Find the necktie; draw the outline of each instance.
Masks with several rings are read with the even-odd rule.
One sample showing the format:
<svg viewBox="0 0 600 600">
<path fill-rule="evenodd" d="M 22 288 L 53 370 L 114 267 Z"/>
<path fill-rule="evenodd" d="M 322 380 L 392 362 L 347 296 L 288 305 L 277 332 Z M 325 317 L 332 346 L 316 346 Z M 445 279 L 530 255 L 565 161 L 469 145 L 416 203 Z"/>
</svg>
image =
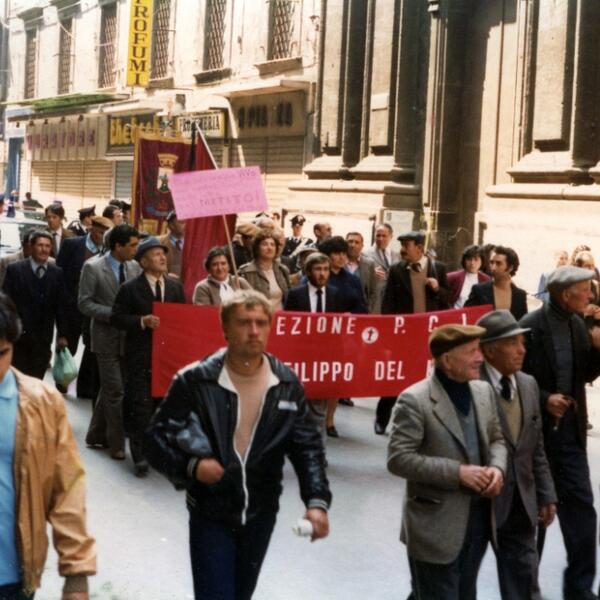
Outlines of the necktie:
<svg viewBox="0 0 600 600">
<path fill-rule="evenodd" d="M 415 263 L 411 264 L 411 269 L 418 273 L 419 272 L 421 271 L 421 264 L 419 263 Z"/>
<path fill-rule="evenodd" d="M 323 294 L 323 290 L 320 288 L 316 290 L 317 299 L 316 308 L 316 312 L 320 312 L 319 313 L 323 312 L 323 300 L 322 298 Z"/>
<path fill-rule="evenodd" d="M 510 381 L 508 377 L 502 376 L 500 380 L 501 388 L 501 395 L 504 400 L 511 401 L 511 390 Z"/>
<path fill-rule="evenodd" d="M 178 239 L 175 243 L 175 246 L 178 251 L 181 251 L 182 249 L 182 241 Z"/>
<path fill-rule="evenodd" d="M 57 232 L 53 232 L 52 237 L 53 235 L 53 247 L 54 255 L 57 256 L 59 251 L 58 242 L 58 236 Z"/>
<path fill-rule="evenodd" d="M 124 263 L 120 263 L 119 266 L 119 284 L 123 284 L 126 280 L 125 271 L 125 267 Z"/>
<path fill-rule="evenodd" d="M 382 258 L 384 262 L 386 269 L 389 269 L 389 263 L 386 252 L 383 249 L 381 252 Z"/>
<path fill-rule="evenodd" d="M 157 280 L 155 284 L 155 297 L 156 301 L 161 302 L 162 302 L 162 292 L 159 279 Z"/>
<path fill-rule="evenodd" d="M 46 270 L 43 266 L 38 266 L 36 270 L 36 276 L 41 279 L 45 274 Z"/>
</svg>

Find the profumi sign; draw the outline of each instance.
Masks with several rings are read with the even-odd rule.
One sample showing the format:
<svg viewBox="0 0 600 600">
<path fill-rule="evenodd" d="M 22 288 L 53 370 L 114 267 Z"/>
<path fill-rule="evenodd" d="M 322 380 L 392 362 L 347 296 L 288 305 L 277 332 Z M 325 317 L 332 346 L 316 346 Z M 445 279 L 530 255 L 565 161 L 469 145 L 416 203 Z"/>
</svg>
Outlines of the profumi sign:
<svg viewBox="0 0 600 600">
<path fill-rule="evenodd" d="M 151 63 L 152 26 L 153 6 L 153 0 L 132 0 L 131 3 L 129 36 L 127 65 L 127 86 L 140 86 L 144 87 L 148 85 L 150 75 Z"/>
</svg>

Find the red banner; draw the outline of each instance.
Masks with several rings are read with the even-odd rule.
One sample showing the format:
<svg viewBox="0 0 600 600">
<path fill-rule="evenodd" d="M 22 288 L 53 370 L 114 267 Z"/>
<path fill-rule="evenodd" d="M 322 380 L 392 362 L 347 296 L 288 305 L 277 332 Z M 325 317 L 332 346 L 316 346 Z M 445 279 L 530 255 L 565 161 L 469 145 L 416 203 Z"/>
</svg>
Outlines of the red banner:
<svg viewBox="0 0 600 600">
<path fill-rule="evenodd" d="M 194 147 L 194 159 L 190 165 L 192 147 L 190 139 L 168 138 L 156 135 L 137 133 L 134 163 L 133 194 L 133 223 L 152 234 L 162 233 L 164 220 L 174 206 L 169 185 L 169 178 L 172 174 L 193 170 L 203 170 L 216 168 L 203 139 L 199 136 Z M 221 216 L 192 219 L 187 219 L 182 259 L 182 277 L 187 297 L 191 300 L 195 284 L 205 277 L 204 258 L 210 249 L 227 243 L 226 224 L 232 236 L 235 225 L 236 215 L 228 215 L 225 219 Z"/>
<path fill-rule="evenodd" d="M 479 317 L 493 309 L 490 305 L 412 315 L 364 315 L 279 312 L 274 316 L 268 350 L 294 370 L 305 387 L 306 395 L 311 398 L 393 396 L 426 376 L 430 368 L 428 342 L 430 331 L 441 325 L 451 323 L 473 324 Z M 152 392 L 155 397 L 164 396 L 174 374 L 185 365 L 205 357 L 225 345 L 217 308 L 164 303 L 154 305 L 154 314 L 160 317 L 160 326 L 153 333 L 153 371 Z"/>
</svg>

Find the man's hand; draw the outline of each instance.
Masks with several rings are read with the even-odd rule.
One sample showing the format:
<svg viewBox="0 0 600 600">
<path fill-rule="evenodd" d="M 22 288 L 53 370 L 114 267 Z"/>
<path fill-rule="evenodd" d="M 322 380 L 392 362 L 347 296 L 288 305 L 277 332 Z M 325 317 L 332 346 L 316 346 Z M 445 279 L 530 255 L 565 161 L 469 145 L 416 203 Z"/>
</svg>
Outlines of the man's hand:
<svg viewBox="0 0 600 600">
<path fill-rule="evenodd" d="M 598 324 L 594 324 L 594 326 L 589 333 L 590 339 L 592 345 L 595 349 L 600 351 L 600 327 Z M 597 312 L 593 315 L 595 320 L 600 318 Z"/>
<path fill-rule="evenodd" d="M 539 510 L 539 520 L 545 527 L 549 527 L 553 521 L 555 517 L 556 513 L 556 504 L 547 504 L 549 505 L 542 506 Z"/>
<path fill-rule="evenodd" d="M 437 292 L 439 289 L 439 285 L 438 280 L 432 277 L 430 277 L 426 279 L 426 285 L 431 288 L 433 292 Z"/>
<path fill-rule="evenodd" d="M 57 338 L 56 345 L 57 350 L 62 350 L 67 347 L 68 347 L 68 341 L 66 337 L 62 336 Z"/>
<path fill-rule="evenodd" d="M 583 315 L 585 317 L 592 316 L 596 320 L 600 319 L 600 308 L 598 305 L 589 303 L 587 306 L 584 310 Z"/>
<path fill-rule="evenodd" d="M 481 494 L 483 498 L 491 498 L 495 497 L 499 495 L 504 484 L 504 476 L 502 472 L 499 468 L 490 466 L 485 468 L 486 472 L 488 473 L 491 478 L 490 482 L 486 488 Z"/>
<path fill-rule="evenodd" d="M 548 398 L 546 404 L 546 410 L 553 416 L 558 419 L 562 418 L 564 414 L 569 407 L 571 402 L 565 395 L 558 393 L 556 394 L 551 394 Z"/>
<path fill-rule="evenodd" d="M 157 328 L 160 324 L 160 318 L 151 314 L 142 317 L 142 321 L 144 325 L 145 328 L 153 329 Z"/>
<path fill-rule="evenodd" d="M 375 269 L 375 274 L 377 279 L 381 281 L 382 281 L 386 280 L 387 276 L 387 272 L 384 268 L 380 266 L 376 266 Z"/>
<path fill-rule="evenodd" d="M 217 483 L 222 479 L 224 472 L 223 466 L 215 459 L 209 458 L 205 459 L 202 459 L 197 463 L 195 473 L 196 479 L 201 482 L 210 485 Z"/>
<path fill-rule="evenodd" d="M 491 481 L 491 474 L 483 467 L 475 465 L 460 465 L 459 470 L 459 479 L 461 484 L 465 487 L 472 489 L 478 493 L 482 493 L 487 488 Z"/>
<path fill-rule="evenodd" d="M 89 600 L 89 596 L 88 592 L 63 592 L 61 599 L 62 600 Z"/>
<path fill-rule="evenodd" d="M 329 525 L 327 512 L 319 508 L 311 508 L 306 511 L 304 518 L 311 522 L 313 529 L 313 534 L 311 538 L 311 541 L 324 538 L 329 534 Z"/>
</svg>

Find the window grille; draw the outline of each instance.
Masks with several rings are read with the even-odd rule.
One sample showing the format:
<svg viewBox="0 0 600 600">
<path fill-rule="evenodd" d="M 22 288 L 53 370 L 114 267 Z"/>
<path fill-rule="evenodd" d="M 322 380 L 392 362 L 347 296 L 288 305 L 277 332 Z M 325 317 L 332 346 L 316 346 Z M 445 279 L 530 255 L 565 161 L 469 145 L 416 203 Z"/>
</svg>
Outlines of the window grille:
<svg viewBox="0 0 600 600">
<path fill-rule="evenodd" d="M 169 54 L 170 23 L 171 9 L 171 0 L 154 0 L 153 37 L 151 76 L 152 79 L 160 79 L 168 76 Z"/>
<path fill-rule="evenodd" d="M 69 18 L 59 21 L 59 52 L 58 90 L 58 94 L 65 94 L 70 91 L 71 61 L 72 29 L 73 19 Z"/>
<path fill-rule="evenodd" d="M 35 95 L 36 73 L 37 43 L 37 29 L 26 30 L 26 43 L 25 66 L 24 98 L 33 98 Z"/>
<path fill-rule="evenodd" d="M 207 0 L 206 15 L 206 25 L 205 29 L 206 33 L 205 41 L 204 62 L 203 70 L 214 70 L 223 68 L 223 59 L 225 43 L 225 19 L 227 4 L 227 0 Z"/>
<path fill-rule="evenodd" d="M 270 0 L 270 37 L 268 59 L 273 60 L 287 58 L 291 57 L 291 50 L 294 28 L 294 19 L 296 7 L 296 2 L 293 0 Z"/>
<path fill-rule="evenodd" d="M 101 18 L 100 44 L 99 63 L 99 88 L 114 87 L 116 79 L 116 45 L 117 23 L 117 3 L 102 6 Z"/>
</svg>

